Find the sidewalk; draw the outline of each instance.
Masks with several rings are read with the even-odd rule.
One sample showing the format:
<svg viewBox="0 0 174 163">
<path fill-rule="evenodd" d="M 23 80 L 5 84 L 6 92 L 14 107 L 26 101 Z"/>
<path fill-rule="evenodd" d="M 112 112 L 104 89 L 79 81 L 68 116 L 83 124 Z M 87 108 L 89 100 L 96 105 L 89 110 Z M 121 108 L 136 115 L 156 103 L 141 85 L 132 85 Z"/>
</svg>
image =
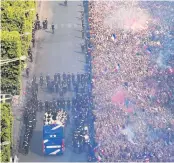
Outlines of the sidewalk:
<svg viewBox="0 0 174 163">
<path fill-rule="evenodd" d="M 35 37 L 36 41 L 35 48 L 32 49 L 33 53 L 34 59 L 33 63 L 29 62 L 27 62 L 27 67 L 29 67 L 30 71 L 30 77 L 28 78 L 26 78 L 25 73 L 25 69 L 23 70 L 22 75 L 21 81 L 22 83 L 21 92 L 19 97 L 17 103 L 13 103 L 12 106 L 12 110 L 14 118 L 13 125 L 13 149 L 12 154 L 13 158 L 16 156 L 18 156 L 18 153 L 20 141 L 20 137 L 22 133 L 23 121 L 22 115 L 24 110 L 24 106 L 26 98 L 27 92 L 26 93 L 27 82 L 31 80 L 33 75 L 33 73 L 35 69 L 36 60 L 37 56 L 37 52 L 39 44 L 40 32 L 38 31 L 36 31 Z M 37 13 L 40 15 L 38 16 L 42 15 L 43 11 L 43 9 L 46 5 L 44 1 L 38 1 L 37 8 Z"/>
</svg>

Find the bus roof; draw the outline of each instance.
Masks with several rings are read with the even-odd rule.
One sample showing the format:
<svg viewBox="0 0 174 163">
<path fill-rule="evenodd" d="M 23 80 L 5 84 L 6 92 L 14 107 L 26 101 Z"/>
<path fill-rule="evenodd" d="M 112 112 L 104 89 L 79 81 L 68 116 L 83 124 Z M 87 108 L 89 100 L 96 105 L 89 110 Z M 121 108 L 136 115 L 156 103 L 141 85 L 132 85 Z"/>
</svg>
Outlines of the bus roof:
<svg viewBox="0 0 174 163">
<path fill-rule="evenodd" d="M 56 124 L 52 124 L 50 125 L 44 125 L 43 128 L 43 133 L 46 134 L 50 134 L 63 133 L 63 129 L 64 127 L 60 125 Z"/>
</svg>

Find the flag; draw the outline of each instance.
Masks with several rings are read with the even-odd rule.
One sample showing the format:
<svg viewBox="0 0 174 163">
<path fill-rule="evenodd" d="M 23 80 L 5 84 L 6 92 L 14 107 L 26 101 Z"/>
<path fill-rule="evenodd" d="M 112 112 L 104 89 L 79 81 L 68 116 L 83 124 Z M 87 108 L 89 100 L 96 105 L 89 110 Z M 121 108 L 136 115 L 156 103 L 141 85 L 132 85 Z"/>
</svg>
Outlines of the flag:
<svg viewBox="0 0 174 163">
<path fill-rule="evenodd" d="M 116 41 L 116 35 L 114 34 L 112 34 L 111 39 L 114 41 Z"/>
</svg>

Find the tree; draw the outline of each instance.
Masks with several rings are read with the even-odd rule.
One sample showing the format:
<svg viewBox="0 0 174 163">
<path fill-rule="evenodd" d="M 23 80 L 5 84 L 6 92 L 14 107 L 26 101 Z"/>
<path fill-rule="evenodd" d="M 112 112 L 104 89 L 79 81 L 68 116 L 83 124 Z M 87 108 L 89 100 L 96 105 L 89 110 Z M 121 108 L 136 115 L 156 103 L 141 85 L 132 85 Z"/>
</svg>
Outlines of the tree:
<svg viewBox="0 0 174 163">
<path fill-rule="evenodd" d="M 20 89 L 21 71 L 21 67 L 20 60 L 13 62 L 1 66 L 1 91 L 5 94 L 11 94 L 13 95 L 18 94 L 20 93 Z M 4 60 L 8 59 L 19 58 L 21 55 L 21 39 L 19 33 L 14 31 L 15 32 L 2 31 L 1 40 L 1 59 Z"/>
<path fill-rule="evenodd" d="M 2 104 L 0 105 L 1 111 L 1 131 L 0 135 L 1 139 L 1 143 L 7 141 L 12 142 L 12 122 L 13 120 L 12 115 L 11 108 L 9 104 Z M 10 143 L 11 144 L 1 146 L 0 161 L 3 162 L 9 162 L 10 160 L 11 152 L 11 148 L 12 144 Z"/>
<path fill-rule="evenodd" d="M 22 55 L 27 55 L 27 53 L 29 46 L 31 42 L 32 36 L 32 31 L 33 23 L 35 19 L 36 9 L 36 5 L 35 1 L 25 1 L 18 0 L 14 1 L 2 1 L 1 8 L 1 27 L 3 31 L 17 31 L 21 34 L 19 35 L 24 35 L 20 38 L 22 38 Z M 30 33 L 29 35 L 25 35 L 25 33 Z"/>
</svg>

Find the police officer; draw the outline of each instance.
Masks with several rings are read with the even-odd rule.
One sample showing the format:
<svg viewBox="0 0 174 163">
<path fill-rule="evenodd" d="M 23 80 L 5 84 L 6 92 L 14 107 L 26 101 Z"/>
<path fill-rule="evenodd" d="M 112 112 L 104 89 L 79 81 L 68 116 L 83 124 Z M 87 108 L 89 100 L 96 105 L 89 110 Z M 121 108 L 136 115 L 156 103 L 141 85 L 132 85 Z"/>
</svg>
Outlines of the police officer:
<svg viewBox="0 0 174 163">
<path fill-rule="evenodd" d="M 45 22 L 45 29 L 49 28 L 48 27 L 48 22 L 47 17 L 44 22 Z"/>
<path fill-rule="evenodd" d="M 42 86 L 44 81 L 42 73 L 40 76 L 40 85 Z"/>
<path fill-rule="evenodd" d="M 71 104 L 71 102 L 68 98 L 67 103 L 67 109 L 70 110 Z"/>
<path fill-rule="evenodd" d="M 61 85 L 60 89 L 59 94 L 62 99 L 64 92 L 63 94 L 63 89 Z"/>
<path fill-rule="evenodd" d="M 33 62 L 33 57 L 32 53 L 33 52 L 29 53 L 30 62 Z"/>
<path fill-rule="evenodd" d="M 66 80 L 66 76 L 65 72 L 63 72 L 62 77 L 65 82 Z"/>
<path fill-rule="evenodd" d="M 67 6 L 67 0 L 65 0 L 64 3 L 65 6 Z"/>
<path fill-rule="evenodd" d="M 26 74 L 28 78 L 29 76 L 29 68 L 26 68 Z"/>
<path fill-rule="evenodd" d="M 37 20 L 39 20 L 39 16 L 37 12 L 36 16 Z"/>
<path fill-rule="evenodd" d="M 37 20 L 36 25 L 36 29 L 39 30 L 40 28 L 40 22 L 41 21 Z"/>
<path fill-rule="evenodd" d="M 78 72 L 77 77 L 77 81 L 79 85 L 80 82 L 80 74 Z"/>
<path fill-rule="evenodd" d="M 72 83 L 74 86 L 75 80 L 75 76 L 72 72 Z"/>
<path fill-rule="evenodd" d="M 46 29 L 45 20 L 42 22 L 43 28 L 44 29 Z"/>
<path fill-rule="evenodd" d="M 46 99 L 45 104 L 45 109 L 48 109 L 49 105 L 48 101 Z"/>
<path fill-rule="evenodd" d="M 57 76 L 59 84 L 60 84 L 61 78 L 60 72 L 59 74 L 58 72 Z"/>
<path fill-rule="evenodd" d="M 84 52 L 85 46 L 84 42 L 83 44 L 82 42 L 81 45 L 82 52 Z M 84 37 L 83 35 L 82 38 Z"/>
<path fill-rule="evenodd" d="M 52 29 L 52 34 L 54 34 L 54 30 L 55 28 L 53 22 L 51 27 Z"/>
<path fill-rule="evenodd" d="M 32 38 L 32 46 L 35 47 L 35 38 Z"/>
<path fill-rule="evenodd" d="M 54 81 L 57 82 L 57 74 L 55 74 L 54 77 Z"/>
<path fill-rule="evenodd" d="M 34 84 L 36 85 L 36 93 L 38 93 L 38 86 L 39 88 L 38 83 Z"/>
<path fill-rule="evenodd" d="M 56 93 L 60 92 L 59 91 L 59 83 L 57 81 L 55 84 Z"/>
</svg>

